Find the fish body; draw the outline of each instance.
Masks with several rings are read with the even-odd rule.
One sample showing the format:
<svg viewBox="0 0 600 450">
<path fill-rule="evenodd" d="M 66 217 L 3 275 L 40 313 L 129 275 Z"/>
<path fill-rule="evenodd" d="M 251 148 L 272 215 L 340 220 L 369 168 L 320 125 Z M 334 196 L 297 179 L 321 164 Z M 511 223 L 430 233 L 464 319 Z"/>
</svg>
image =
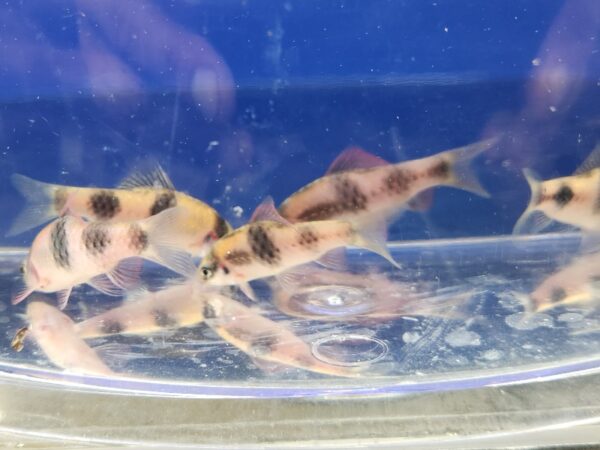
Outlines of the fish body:
<svg viewBox="0 0 600 450">
<path fill-rule="evenodd" d="M 191 253 L 201 255 L 206 250 L 207 244 L 230 231 L 231 227 L 213 208 L 201 201 L 184 193 L 176 191 L 165 173 L 159 167 L 152 172 L 144 175 L 134 174 L 121 184 L 122 188 L 110 189 L 65 186 L 43 183 L 18 174 L 12 176 L 13 183 L 28 201 L 28 205 L 14 223 L 8 235 L 17 233 L 68 213 L 93 221 L 123 222 L 146 219 L 170 208 L 179 207 L 186 211 L 187 215 L 181 217 L 180 223 L 173 223 L 173 233 L 178 233 L 182 241 L 182 247 Z"/>
<path fill-rule="evenodd" d="M 65 216 L 50 223 L 40 231 L 34 240 L 23 268 L 25 288 L 12 302 L 18 303 L 34 291 L 47 292 L 59 292 L 60 303 L 62 307 L 66 304 L 71 288 L 79 284 L 87 283 L 107 293 L 111 293 L 111 287 L 128 288 L 135 277 L 135 260 L 123 261 L 133 257 L 139 257 L 159 263 L 181 273 L 188 273 L 193 270 L 193 264 L 190 257 L 185 252 L 178 250 L 177 241 L 170 232 L 169 224 L 177 221 L 182 210 L 175 208 L 142 221 L 113 223 L 89 222 L 74 216 Z M 106 275 L 106 279 L 99 280 L 95 277 Z"/>
<path fill-rule="evenodd" d="M 40 301 L 33 301 L 28 304 L 26 313 L 29 324 L 29 331 L 32 336 L 51 362 L 60 367 L 69 371 L 84 374 L 109 376 L 115 373 L 106 366 L 93 349 L 88 346 L 76 333 L 73 321 L 58 309 Z"/>
<path fill-rule="evenodd" d="M 314 181 L 290 196 L 281 204 L 279 211 L 282 216 L 291 222 L 326 220 L 348 220 L 359 223 L 389 218 L 407 206 L 410 200 L 432 187 L 444 185 L 466 189 L 481 195 L 487 195 L 471 171 L 469 164 L 474 157 L 494 144 L 497 139 L 490 139 L 420 159 L 394 164 L 390 164 L 368 153 L 354 149 L 341 154 L 332 165 L 328 174 Z"/>
</svg>

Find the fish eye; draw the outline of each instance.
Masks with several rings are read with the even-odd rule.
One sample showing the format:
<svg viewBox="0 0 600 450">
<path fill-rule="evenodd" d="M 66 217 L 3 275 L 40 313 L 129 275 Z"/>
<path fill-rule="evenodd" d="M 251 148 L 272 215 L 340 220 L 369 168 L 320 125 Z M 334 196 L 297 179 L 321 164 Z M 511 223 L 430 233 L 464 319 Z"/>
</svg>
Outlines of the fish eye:
<svg viewBox="0 0 600 450">
<path fill-rule="evenodd" d="M 19 268 L 19 270 L 21 274 L 25 274 L 26 272 L 26 262 L 24 262 Z"/>
<path fill-rule="evenodd" d="M 203 267 L 199 270 L 201 270 L 202 276 L 204 280 L 207 280 L 211 278 L 214 274 L 214 270 L 208 267 Z"/>
</svg>

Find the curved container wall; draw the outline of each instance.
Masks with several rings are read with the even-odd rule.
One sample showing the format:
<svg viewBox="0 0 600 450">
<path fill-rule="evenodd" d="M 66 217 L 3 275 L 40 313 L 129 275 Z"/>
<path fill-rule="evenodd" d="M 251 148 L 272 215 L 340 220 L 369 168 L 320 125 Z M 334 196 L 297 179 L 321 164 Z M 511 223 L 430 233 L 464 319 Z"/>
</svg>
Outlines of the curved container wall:
<svg viewBox="0 0 600 450">
<path fill-rule="evenodd" d="M 597 144 L 600 7 L 594 0 L 487 2 L 262 2 L 58 2 L 3 7 L 0 34 L 0 228 L 9 235 L 0 238 L 0 436 L 7 442 L 37 445 L 102 445 L 113 444 L 252 447 L 442 446 L 501 447 L 510 443 L 592 443 L 597 439 L 600 402 L 596 389 L 600 359 L 596 256 L 593 249 L 582 254 L 579 230 L 552 223 L 543 234 L 511 236 L 513 226 L 528 204 L 530 192 L 521 170 L 529 167 L 545 179 L 571 175 Z M 436 187 L 415 212 L 399 205 L 389 217 L 388 246 L 400 269 L 368 251 L 350 249 L 342 273 L 313 266 L 293 289 L 267 279 L 252 283 L 259 300 L 255 305 L 236 288 L 218 298 L 184 289 L 157 310 L 149 293 L 187 282 L 148 262 L 141 269 L 141 286 L 125 297 L 104 295 L 86 284 L 75 287 L 61 317 L 53 293 L 37 293 L 16 306 L 10 303 L 21 287 L 21 265 L 41 225 L 18 234 L 8 233 L 21 211 L 44 211 L 42 188 L 38 185 L 27 202 L 15 187 L 15 172 L 52 184 L 114 188 L 131 172 L 161 165 L 177 189 L 205 201 L 236 228 L 246 223 L 259 203 L 270 195 L 277 204 L 321 175 L 344 149 L 356 146 L 394 163 L 428 156 L 493 136 L 501 138 L 471 165 L 490 197 L 448 187 Z M 16 332 L 27 324 L 26 306 L 36 301 L 52 306 L 36 327 L 49 333 L 28 333 L 19 352 L 10 347 Z M 74 324 L 94 322 L 98 336 L 76 341 Z M 90 375 L 89 350 L 109 373 Z M 100 316 L 123 305 L 132 309 L 130 315 Z M 530 312 L 538 291 L 548 309 Z M 142 317 L 150 325 L 133 333 L 127 328 Z M 577 434 L 557 431 L 577 427 Z"/>
</svg>

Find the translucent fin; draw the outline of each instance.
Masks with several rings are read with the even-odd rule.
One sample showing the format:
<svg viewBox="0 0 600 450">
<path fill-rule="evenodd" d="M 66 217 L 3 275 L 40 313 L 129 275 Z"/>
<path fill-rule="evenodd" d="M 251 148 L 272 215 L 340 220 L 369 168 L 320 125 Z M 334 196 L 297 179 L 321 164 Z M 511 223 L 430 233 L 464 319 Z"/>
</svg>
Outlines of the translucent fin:
<svg viewBox="0 0 600 450">
<path fill-rule="evenodd" d="M 86 284 L 103 293 L 110 296 L 121 296 L 123 293 L 123 289 L 113 283 L 106 275 L 102 274 L 92 278 L 93 279 L 88 280 Z"/>
<path fill-rule="evenodd" d="M 54 218 L 58 215 L 54 208 L 54 195 L 58 186 L 52 184 L 41 182 L 19 174 L 12 174 L 11 179 L 12 183 L 15 187 L 25 199 L 25 206 L 13 223 L 6 235 L 13 236 L 45 223 Z"/>
<path fill-rule="evenodd" d="M 466 146 L 444 152 L 438 155 L 449 161 L 451 168 L 451 172 L 448 184 L 455 187 L 468 191 L 483 197 L 490 197 L 489 193 L 484 189 L 473 170 L 471 166 L 472 160 L 482 152 L 494 146 L 498 142 L 499 137 L 492 138 L 476 142 Z"/>
<path fill-rule="evenodd" d="M 387 234 L 387 224 L 383 221 L 375 221 L 375 222 L 357 227 L 357 235 L 353 244 L 360 248 L 364 248 L 378 254 L 387 260 L 397 268 L 401 268 L 400 264 L 395 261 L 390 254 L 386 244 Z"/>
<path fill-rule="evenodd" d="M 66 306 L 68 302 L 72 289 L 73 288 L 69 288 L 57 292 L 57 305 L 60 310 L 63 310 Z"/>
<path fill-rule="evenodd" d="M 293 293 L 303 286 L 309 278 L 312 272 L 319 269 L 313 264 L 306 264 L 294 267 L 277 275 L 276 278 L 280 285 L 288 292 Z"/>
<path fill-rule="evenodd" d="M 174 207 L 166 210 L 141 222 L 148 234 L 148 247 L 141 256 L 151 260 L 170 269 L 179 274 L 189 277 L 193 276 L 196 269 L 191 256 L 186 250 L 181 248 L 181 244 L 177 234 L 178 223 L 179 224 L 186 219 L 187 211 L 181 207 Z"/>
<path fill-rule="evenodd" d="M 340 248 L 334 249 L 328 252 L 316 261 L 319 264 L 327 268 L 334 270 L 340 271 L 344 271 L 347 269 L 346 256 L 345 248 L 341 247 Z"/>
<path fill-rule="evenodd" d="M 528 232 L 537 232 L 533 230 L 539 231 L 547 226 L 552 220 L 539 211 L 536 210 L 537 205 L 539 204 L 541 187 L 542 182 L 530 169 L 524 169 L 523 172 L 525 178 L 530 188 L 531 194 L 528 206 L 516 223 L 513 229 L 513 234 L 524 234 Z M 532 221 L 534 226 L 529 228 Z"/>
<path fill-rule="evenodd" d="M 250 285 L 249 283 L 243 283 L 239 285 L 240 290 L 251 300 L 254 302 L 258 302 L 258 299 L 254 291 Z"/>
<path fill-rule="evenodd" d="M 266 221 L 271 221 L 281 223 L 287 225 L 291 225 L 291 223 L 280 215 L 276 208 L 274 204 L 273 198 L 269 196 L 255 209 L 249 222 Z"/>
<path fill-rule="evenodd" d="M 358 147 L 350 147 L 343 151 L 331 164 L 326 175 L 343 172 L 355 169 L 362 169 L 388 165 L 390 163 L 379 157 L 365 151 Z"/>
<path fill-rule="evenodd" d="M 141 258 L 128 258 L 123 260 L 112 270 L 105 275 L 116 285 L 126 290 L 130 290 L 139 286 L 141 269 L 143 264 Z"/>
<path fill-rule="evenodd" d="M 592 170 L 596 168 L 600 167 L 600 141 L 596 143 L 594 148 L 588 156 L 580 166 L 575 170 L 574 175 L 581 174 Z"/>
<path fill-rule="evenodd" d="M 600 249 L 600 233 L 585 233 L 582 237 L 580 245 L 580 253 L 584 254 L 597 253 Z"/>
<path fill-rule="evenodd" d="M 31 294 L 34 292 L 34 289 L 26 286 L 23 286 L 12 299 L 12 304 L 15 305 L 19 303 L 25 299 Z"/>
<path fill-rule="evenodd" d="M 175 190 L 174 186 L 167 174 L 158 163 L 152 163 L 148 170 L 140 169 L 133 172 L 123 180 L 121 182 L 117 187 L 121 189 L 133 189 L 142 187 L 160 189 Z"/>
<path fill-rule="evenodd" d="M 407 204 L 407 208 L 413 211 L 419 212 L 423 212 L 429 209 L 433 202 L 434 193 L 434 189 L 430 188 L 423 191 L 418 194 L 409 200 Z"/>
</svg>

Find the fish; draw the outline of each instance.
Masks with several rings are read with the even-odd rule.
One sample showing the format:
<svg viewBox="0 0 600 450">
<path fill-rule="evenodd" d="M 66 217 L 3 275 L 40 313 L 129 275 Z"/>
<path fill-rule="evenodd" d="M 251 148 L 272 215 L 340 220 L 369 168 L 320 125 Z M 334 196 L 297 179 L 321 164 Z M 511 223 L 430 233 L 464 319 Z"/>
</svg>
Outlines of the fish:
<svg viewBox="0 0 600 450">
<path fill-rule="evenodd" d="M 27 201 L 26 206 L 12 225 L 7 235 L 12 236 L 67 214 L 75 215 L 91 221 L 116 222 L 125 222 L 144 219 L 156 215 L 165 210 L 177 206 L 185 209 L 188 214 L 181 217 L 180 222 L 171 224 L 183 241 L 182 248 L 197 256 L 203 255 L 211 242 L 231 231 L 231 226 L 217 211 L 202 201 L 182 192 L 176 191 L 170 179 L 161 167 L 157 165 L 149 172 L 134 172 L 122 181 L 117 189 L 67 186 L 40 182 L 20 174 L 13 174 L 11 178 L 13 184 Z"/>
<path fill-rule="evenodd" d="M 359 224 L 377 221 L 389 222 L 392 217 L 408 207 L 420 210 L 425 209 L 422 200 L 431 197 L 431 188 L 438 186 L 451 186 L 466 190 L 485 197 L 489 196 L 470 167 L 470 163 L 477 155 L 490 148 L 498 142 L 498 136 L 424 158 L 393 164 L 361 149 L 351 148 L 341 153 L 332 163 L 326 175 L 310 183 L 288 197 L 279 207 L 280 215 L 292 223 L 310 221 L 335 220 L 347 220 Z"/>
<path fill-rule="evenodd" d="M 544 181 L 530 169 L 524 169 L 523 173 L 531 192 L 529 204 L 517 221 L 513 229 L 514 234 L 536 233 L 546 229 L 554 220 L 564 225 L 576 227 L 587 233 L 600 233 L 600 166 L 600 142 L 573 175 L 551 179 Z"/>
<path fill-rule="evenodd" d="M 256 299 L 248 282 L 256 279 L 275 276 L 284 286 L 294 282 L 294 267 L 315 261 L 333 268 L 344 267 L 343 256 L 344 247 L 353 246 L 370 250 L 382 256 L 395 266 L 400 267 L 387 250 L 385 242 L 385 230 L 378 228 L 358 230 L 351 222 L 336 220 L 326 220 L 291 224 L 280 216 L 275 208 L 273 200 L 269 196 L 256 210 L 249 224 L 243 226 L 227 234 L 214 243 L 211 249 L 201 262 L 196 277 L 204 284 L 210 286 L 238 285 L 249 298 Z"/>
<path fill-rule="evenodd" d="M 135 334 L 139 335 L 148 334 L 167 329 L 193 326 L 204 322 L 202 313 L 205 300 L 205 296 L 195 294 L 193 282 L 169 285 L 163 289 L 154 292 L 143 289 L 130 293 L 122 305 L 90 318 L 76 324 L 75 329 L 78 335 L 84 339 L 88 339 L 117 334 Z"/>
<path fill-rule="evenodd" d="M 534 313 L 547 311 L 560 306 L 575 306 L 593 308 L 600 304 L 600 252 L 594 252 L 576 257 L 572 262 L 552 274 L 542 281 L 529 295 L 529 301 L 525 302 L 527 311 Z"/>
<path fill-rule="evenodd" d="M 264 317 L 258 312 L 233 299 L 220 295 L 210 295 L 205 302 L 203 315 L 206 324 L 214 330 L 216 334 L 251 357 L 262 367 L 264 362 L 280 364 L 327 375 L 346 377 L 360 377 L 359 369 L 325 362 L 320 360 L 313 355 L 310 345 L 295 334 L 282 324 Z"/>
<path fill-rule="evenodd" d="M 59 308 L 64 308 L 74 286 L 85 283 L 108 295 L 119 295 L 123 289 L 128 289 L 136 284 L 141 264 L 141 258 L 155 262 L 187 276 L 192 275 L 195 269 L 191 256 L 186 252 L 179 249 L 177 235 L 172 232 L 171 224 L 182 220 L 180 216 L 186 214 L 186 210 L 179 208 L 172 208 L 152 217 L 140 221 L 112 223 L 94 222 L 87 222 L 78 217 L 67 215 L 52 222 L 43 228 L 34 239 L 27 257 L 21 268 L 23 275 L 24 288 L 13 298 L 13 304 L 17 304 L 35 291 L 50 293 L 57 292 Z"/>
<path fill-rule="evenodd" d="M 70 372 L 89 375 L 111 376 L 115 374 L 100 358 L 94 350 L 90 347 L 76 334 L 73 321 L 65 314 L 54 307 L 42 301 L 36 300 L 28 303 L 26 314 L 29 325 L 27 329 L 29 334 L 32 335 L 38 345 L 51 362 L 57 366 Z M 14 340 L 22 340 L 24 332 L 20 329 L 21 337 Z"/>
</svg>

